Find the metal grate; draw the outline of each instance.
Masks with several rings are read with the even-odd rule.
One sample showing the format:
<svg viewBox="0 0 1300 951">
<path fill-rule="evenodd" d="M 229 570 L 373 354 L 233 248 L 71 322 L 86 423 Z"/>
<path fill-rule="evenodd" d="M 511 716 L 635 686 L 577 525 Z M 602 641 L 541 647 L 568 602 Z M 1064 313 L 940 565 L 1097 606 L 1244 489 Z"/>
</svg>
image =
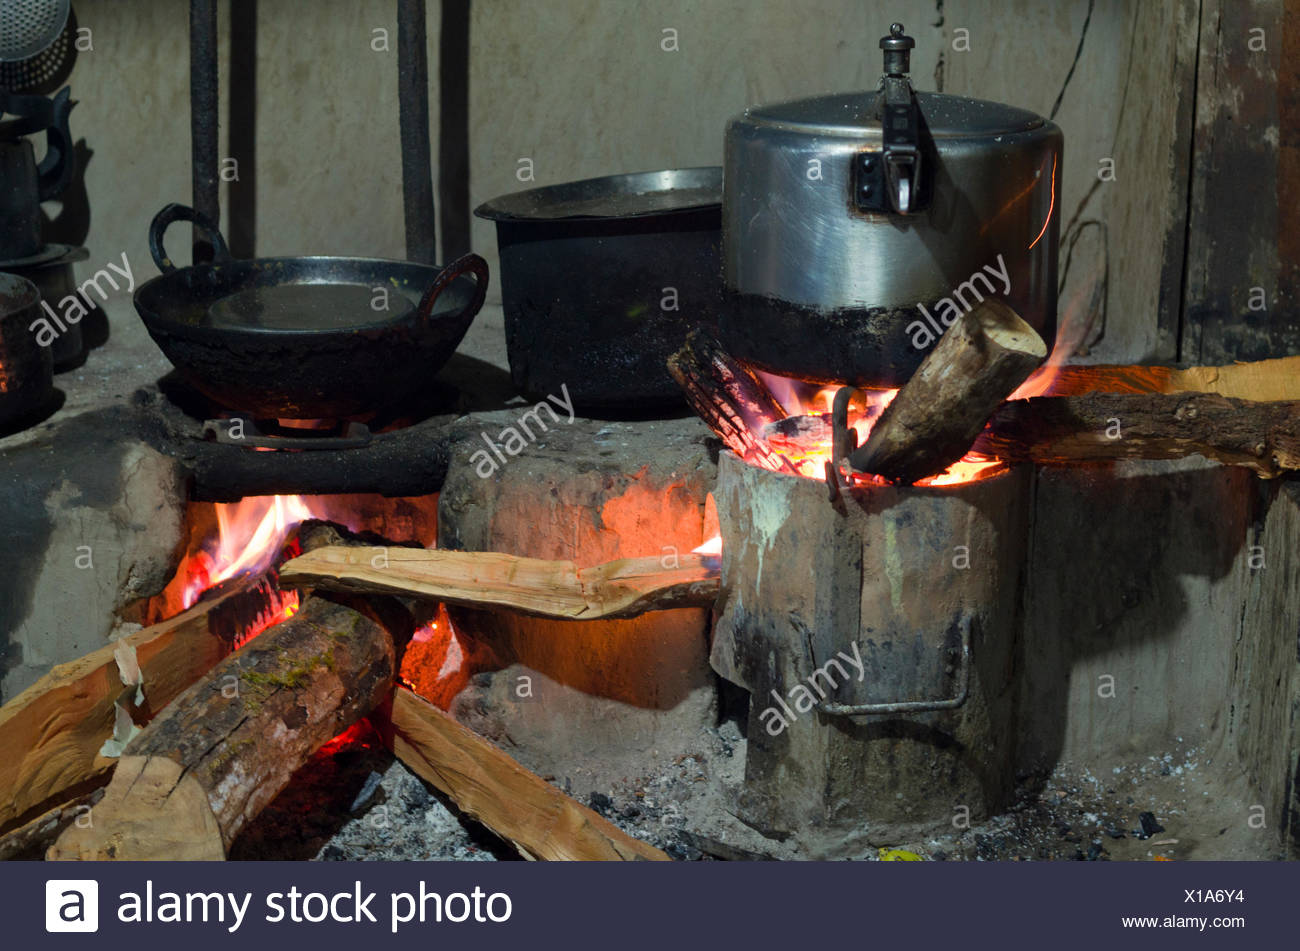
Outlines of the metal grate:
<svg viewBox="0 0 1300 951">
<path fill-rule="evenodd" d="M 70 0 L 0 0 L 0 61 L 9 62 L 31 59 L 53 43 L 65 26 L 70 7 Z"/>
</svg>

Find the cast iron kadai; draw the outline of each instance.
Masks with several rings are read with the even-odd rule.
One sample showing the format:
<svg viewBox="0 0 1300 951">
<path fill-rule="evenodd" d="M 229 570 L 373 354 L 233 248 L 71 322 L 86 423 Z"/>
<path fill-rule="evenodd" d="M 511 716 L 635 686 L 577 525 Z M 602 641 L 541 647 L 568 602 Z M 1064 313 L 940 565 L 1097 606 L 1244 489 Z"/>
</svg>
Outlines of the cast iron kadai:
<svg viewBox="0 0 1300 951">
<path fill-rule="evenodd" d="M 223 407 L 261 419 L 347 419 L 391 407 L 415 395 L 450 358 L 484 302 L 489 276 L 486 261 L 470 253 L 443 267 L 380 259 L 313 256 L 234 260 L 215 224 L 189 207 L 170 203 L 155 216 L 149 230 L 150 251 L 162 274 L 138 288 L 133 302 L 154 341 L 190 384 Z M 211 240 L 214 263 L 176 269 L 162 243 L 167 227 L 177 220 L 190 221 Z"/>
</svg>

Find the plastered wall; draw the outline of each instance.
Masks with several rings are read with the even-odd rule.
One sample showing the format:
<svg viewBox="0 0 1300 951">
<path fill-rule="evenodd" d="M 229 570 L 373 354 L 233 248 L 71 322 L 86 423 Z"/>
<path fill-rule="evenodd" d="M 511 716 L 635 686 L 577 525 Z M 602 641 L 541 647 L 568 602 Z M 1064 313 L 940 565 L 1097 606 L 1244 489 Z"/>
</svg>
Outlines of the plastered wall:
<svg viewBox="0 0 1300 951">
<path fill-rule="evenodd" d="M 720 163 L 725 121 L 749 104 L 874 85 L 881 67 L 877 40 L 897 18 L 917 40 L 912 70 L 917 87 L 993 99 L 1049 114 L 1064 84 L 1087 17 L 1087 0 L 1053 3 L 958 0 L 935 3 L 765 0 L 474 0 L 471 19 L 469 152 L 471 205 L 526 186 L 519 174 L 530 163 L 536 185 L 619 172 Z M 259 254 L 338 253 L 400 257 L 404 251 L 398 142 L 395 4 L 389 0 L 260 0 L 257 6 L 256 162 L 229 189 L 255 184 Z M 1094 287 L 1109 262 L 1106 326 L 1091 329 L 1091 359 L 1141 359 L 1159 350 L 1156 319 L 1166 236 L 1176 227 L 1167 185 L 1180 160 L 1177 76 L 1182 0 L 1142 6 L 1131 0 L 1095 6 L 1079 61 L 1056 116 L 1066 135 L 1061 219 L 1113 221 L 1104 244 L 1087 235 L 1071 269 L 1065 305 L 1099 311 Z M 80 24 L 90 30 L 94 49 L 81 54 L 70 82 L 78 100 L 73 132 L 90 143 L 91 260 L 102 262 L 126 252 L 145 269 L 147 220 L 168 200 L 189 200 L 188 5 L 180 0 L 82 0 L 76 6 Z M 429 3 L 428 67 L 436 84 L 441 6 Z M 472 246 L 496 263 L 491 223 L 474 221 Z M 223 94 L 229 78 L 229 11 L 220 10 Z M 1096 171 L 1105 158 L 1116 159 L 1115 179 L 1100 183 Z M 436 141 L 438 89 L 430 93 Z"/>
</svg>

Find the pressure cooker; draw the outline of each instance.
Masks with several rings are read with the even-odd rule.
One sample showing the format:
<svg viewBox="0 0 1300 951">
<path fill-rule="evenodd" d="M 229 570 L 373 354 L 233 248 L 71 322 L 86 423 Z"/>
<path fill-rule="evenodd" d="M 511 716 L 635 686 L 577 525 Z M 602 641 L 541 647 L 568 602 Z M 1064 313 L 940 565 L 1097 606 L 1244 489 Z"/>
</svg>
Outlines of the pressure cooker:
<svg viewBox="0 0 1300 951">
<path fill-rule="evenodd" d="M 748 109 L 726 128 L 723 194 L 723 274 L 726 299 L 719 320 L 722 342 L 729 353 L 774 373 L 813 381 L 894 388 L 908 379 L 945 328 L 985 297 L 1004 300 L 1051 344 L 1055 336 L 1062 134 L 1054 123 L 1022 108 L 958 96 L 914 91 L 908 76 L 913 41 L 896 22 L 881 42 L 885 71 L 877 90 L 829 95 Z"/>
</svg>

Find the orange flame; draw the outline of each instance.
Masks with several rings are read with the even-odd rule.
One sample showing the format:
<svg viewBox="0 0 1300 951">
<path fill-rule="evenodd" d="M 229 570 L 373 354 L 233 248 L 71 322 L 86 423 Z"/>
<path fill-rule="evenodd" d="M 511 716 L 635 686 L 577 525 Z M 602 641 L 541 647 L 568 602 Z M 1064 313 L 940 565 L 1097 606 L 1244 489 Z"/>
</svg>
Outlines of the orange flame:
<svg viewBox="0 0 1300 951">
<path fill-rule="evenodd" d="M 1060 309 L 1054 345 L 1046 361 L 1019 387 L 1009 396 L 1008 400 L 1026 399 L 1039 396 L 1055 395 L 1062 376 L 1062 371 L 1072 356 L 1086 347 L 1086 338 L 1092 329 L 1090 320 L 1095 286 L 1091 280 L 1081 280 L 1069 298 Z"/>
<path fill-rule="evenodd" d="M 806 417 L 806 425 L 797 438 L 783 439 L 771 434 L 767 440 L 772 449 L 788 461 L 800 476 L 821 481 L 825 478 L 825 464 L 832 460 L 833 442 L 830 416 L 834 397 L 840 386 L 822 386 L 759 371 L 764 384 L 791 417 Z M 970 453 L 942 472 L 918 481 L 918 486 L 944 486 L 965 483 L 990 476 L 1004 468 L 1000 461 L 974 453 Z M 876 420 L 897 394 L 897 389 L 867 391 L 867 409 L 860 417 L 849 421 L 857 435 L 859 445 L 864 444 Z"/>
<path fill-rule="evenodd" d="M 304 520 L 325 516 L 321 505 L 314 506 L 301 496 L 251 496 L 234 503 L 216 505 L 217 533 L 214 543 L 193 556 L 185 567 L 187 580 L 182 604 L 187 608 L 197 601 L 204 591 L 227 580 L 245 574 L 258 574 L 270 567 L 280 551 L 290 531 Z"/>
</svg>

